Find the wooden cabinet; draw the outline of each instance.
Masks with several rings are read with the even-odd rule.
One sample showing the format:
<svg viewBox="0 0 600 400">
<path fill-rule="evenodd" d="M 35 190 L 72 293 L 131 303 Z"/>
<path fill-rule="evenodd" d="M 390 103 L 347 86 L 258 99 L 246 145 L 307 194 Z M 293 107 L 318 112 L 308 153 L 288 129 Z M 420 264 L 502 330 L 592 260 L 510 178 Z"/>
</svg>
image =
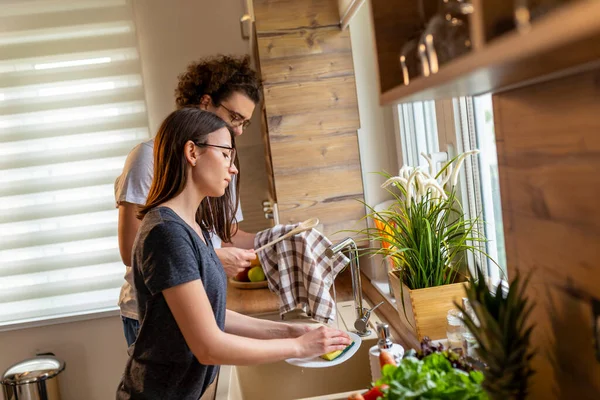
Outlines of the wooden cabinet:
<svg viewBox="0 0 600 400">
<path fill-rule="evenodd" d="M 524 86 L 595 68 L 600 64 L 600 2 L 593 0 L 572 0 L 535 21 L 527 32 L 520 32 L 513 29 L 505 33 L 499 33 L 511 25 L 513 17 L 512 1 L 502 0 L 472 0 L 474 12 L 469 17 L 472 48 L 470 52 L 441 66 L 438 73 L 425 77 L 418 77 L 405 86 L 401 72 L 399 58 L 402 47 L 409 38 L 417 33 L 420 22 L 419 1 L 411 0 L 371 0 L 377 55 L 381 98 L 380 102 L 384 104 L 433 99 L 438 99 L 502 91 Z M 437 0 L 423 0 L 426 10 L 425 15 L 430 16 L 436 9 Z"/>
<path fill-rule="evenodd" d="M 254 8 L 258 62 L 264 84 L 264 137 L 269 153 L 268 159 L 273 195 L 278 204 L 280 223 L 295 223 L 314 216 L 320 219 L 323 231 L 327 236 L 344 229 L 359 229 L 365 226 L 360 220 L 364 215 L 362 178 L 357 137 L 359 119 L 349 31 L 340 29 L 337 2 L 328 0 L 254 0 Z"/>
<path fill-rule="evenodd" d="M 533 345 L 539 350 L 532 364 L 537 372 L 533 379 L 531 399 L 600 399 L 600 360 L 596 359 L 594 331 L 593 301 L 600 302 L 600 207 L 600 155 L 600 69 L 594 71 L 494 95 L 494 113 L 509 278 L 514 276 L 517 269 L 524 273 L 533 272 L 527 293 L 536 304 L 529 321 L 534 325 Z"/>
</svg>

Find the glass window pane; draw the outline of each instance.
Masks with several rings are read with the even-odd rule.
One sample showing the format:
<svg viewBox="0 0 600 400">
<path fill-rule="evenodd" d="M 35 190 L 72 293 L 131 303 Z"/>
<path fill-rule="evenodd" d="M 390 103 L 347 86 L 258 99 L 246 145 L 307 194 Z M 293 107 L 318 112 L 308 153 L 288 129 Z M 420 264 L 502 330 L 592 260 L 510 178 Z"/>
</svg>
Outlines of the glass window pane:
<svg viewBox="0 0 600 400">
<path fill-rule="evenodd" d="M 492 101 L 492 97 L 488 94 L 473 98 L 473 110 L 476 133 L 476 147 L 481 151 L 477 158 L 479 162 L 480 185 L 482 204 L 482 215 L 485 222 L 484 226 L 486 237 L 489 241 L 487 248 L 488 253 L 506 272 L 506 256 L 504 242 L 504 236 L 501 206 L 500 188 L 498 170 L 498 159 L 496 149 Z M 489 262 L 489 273 L 491 278 L 495 280 L 501 277 L 497 266 Z"/>
<path fill-rule="evenodd" d="M 420 154 L 422 153 L 431 154 L 439 151 L 438 134 L 434 101 L 427 101 L 404 104 L 398 106 L 399 115 L 403 157 L 403 164 L 413 166 L 421 165 L 425 167 L 428 165 L 426 161 Z"/>
</svg>

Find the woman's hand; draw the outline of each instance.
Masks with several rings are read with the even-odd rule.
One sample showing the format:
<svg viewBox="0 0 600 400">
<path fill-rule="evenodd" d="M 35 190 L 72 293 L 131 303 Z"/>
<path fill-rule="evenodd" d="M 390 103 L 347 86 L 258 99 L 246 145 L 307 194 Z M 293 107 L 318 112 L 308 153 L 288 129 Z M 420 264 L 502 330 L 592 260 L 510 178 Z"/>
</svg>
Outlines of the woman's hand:
<svg viewBox="0 0 600 400">
<path fill-rule="evenodd" d="M 235 277 L 238 273 L 242 272 L 245 268 L 250 267 L 252 260 L 256 259 L 256 254 L 253 250 L 249 250 L 233 247 L 224 247 L 216 250 L 216 253 L 222 264 L 227 276 L 230 277 Z"/>
<path fill-rule="evenodd" d="M 297 338 L 298 350 L 298 358 L 302 358 L 323 355 L 335 351 L 345 349 L 352 342 L 348 335 L 344 332 L 339 330 L 322 326 L 318 328 L 313 329 Z"/>
<path fill-rule="evenodd" d="M 319 327 L 319 325 L 315 324 L 312 325 L 295 323 L 293 324 L 289 323 L 291 324 L 287 324 L 288 326 L 288 333 L 287 337 L 290 338 L 297 338 Z"/>
</svg>

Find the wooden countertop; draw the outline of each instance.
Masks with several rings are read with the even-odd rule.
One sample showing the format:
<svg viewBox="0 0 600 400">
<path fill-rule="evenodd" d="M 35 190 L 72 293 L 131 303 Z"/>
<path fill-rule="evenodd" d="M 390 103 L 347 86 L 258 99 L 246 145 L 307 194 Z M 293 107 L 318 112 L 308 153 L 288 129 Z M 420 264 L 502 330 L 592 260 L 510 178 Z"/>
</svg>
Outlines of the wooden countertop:
<svg viewBox="0 0 600 400">
<path fill-rule="evenodd" d="M 279 308 L 279 301 L 278 296 L 267 288 L 257 289 L 239 289 L 228 284 L 226 305 L 228 309 L 247 315 L 251 315 L 267 313 L 277 311 Z"/>
</svg>

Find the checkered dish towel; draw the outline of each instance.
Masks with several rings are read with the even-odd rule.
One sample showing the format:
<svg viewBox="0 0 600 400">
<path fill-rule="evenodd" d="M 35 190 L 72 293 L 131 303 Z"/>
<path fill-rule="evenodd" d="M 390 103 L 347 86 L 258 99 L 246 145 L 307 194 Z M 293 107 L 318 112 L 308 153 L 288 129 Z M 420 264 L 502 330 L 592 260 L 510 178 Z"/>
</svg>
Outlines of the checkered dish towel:
<svg viewBox="0 0 600 400">
<path fill-rule="evenodd" d="M 315 229 L 311 229 L 279 242 L 260 251 L 258 255 L 268 281 L 269 289 L 273 292 L 278 294 L 280 299 L 280 315 L 293 310 L 299 305 L 307 304 L 313 318 L 320 322 L 329 323 L 334 321 L 336 312 L 334 302 L 329 293 L 330 288 L 338 273 L 349 263 L 349 259 L 341 253 L 332 258 L 325 256 L 325 250 L 332 244 L 325 236 Z M 256 234 L 254 245 L 257 248 L 287 233 L 299 225 L 279 225 Z"/>
</svg>

